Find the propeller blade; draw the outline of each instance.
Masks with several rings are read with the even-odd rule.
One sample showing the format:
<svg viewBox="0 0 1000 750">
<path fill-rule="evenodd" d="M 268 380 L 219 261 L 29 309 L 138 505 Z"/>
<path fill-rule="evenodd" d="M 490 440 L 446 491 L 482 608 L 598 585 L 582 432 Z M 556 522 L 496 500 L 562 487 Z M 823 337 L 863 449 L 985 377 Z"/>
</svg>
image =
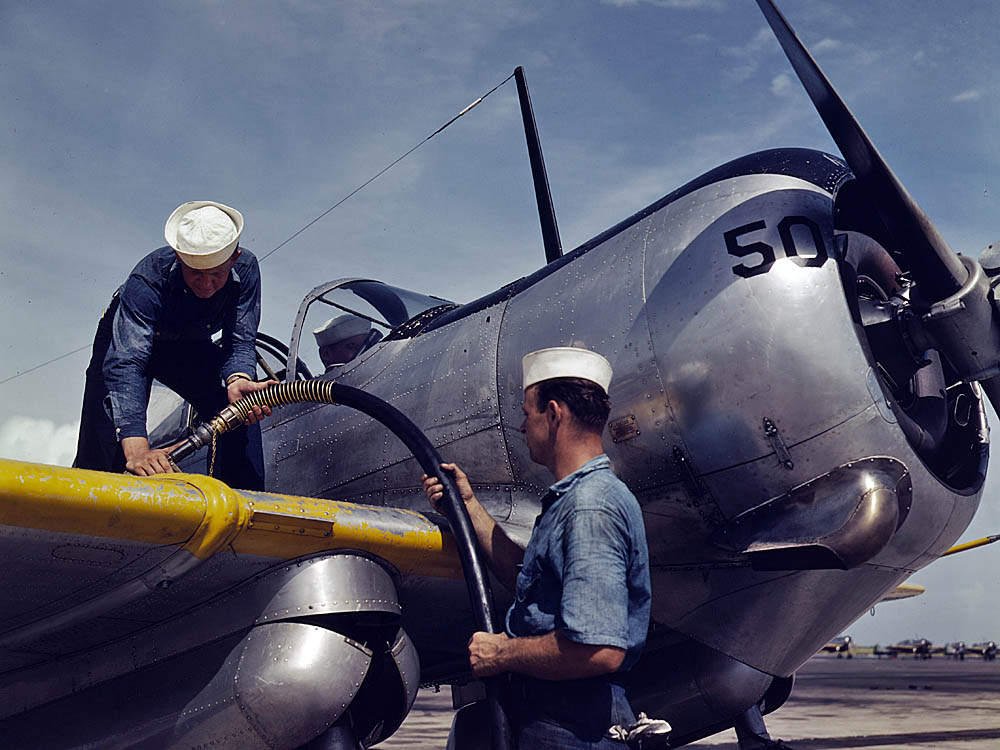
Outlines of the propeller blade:
<svg viewBox="0 0 1000 750">
<path fill-rule="evenodd" d="M 897 250 L 906 257 L 922 298 L 931 302 L 943 299 L 958 291 L 968 276 L 966 269 L 921 209 L 898 180 L 800 40 L 771 0 L 757 0 L 758 4 L 810 98 L 859 183 L 863 185 L 876 211 L 898 244 Z"/>
</svg>

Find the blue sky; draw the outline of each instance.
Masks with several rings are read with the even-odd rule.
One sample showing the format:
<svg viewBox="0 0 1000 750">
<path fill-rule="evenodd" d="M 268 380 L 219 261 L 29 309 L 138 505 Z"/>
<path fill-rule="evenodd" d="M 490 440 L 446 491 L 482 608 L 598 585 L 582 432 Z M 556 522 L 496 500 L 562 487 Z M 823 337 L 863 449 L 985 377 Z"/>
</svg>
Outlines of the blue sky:
<svg viewBox="0 0 1000 750">
<path fill-rule="evenodd" d="M 238 207 L 247 218 L 242 244 L 264 255 L 523 64 L 527 71 L 564 245 L 568 250 L 697 175 L 744 153 L 777 146 L 807 146 L 837 153 L 752 0 L 665 0 L 477 3 L 419 0 L 372 2 L 34 2 L 2 0 L 0 9 L 0 330 L 0 381 L 91 342 L 96 322 L 111 293 L 143 254 L 161 245 L 164 218 L 183 200 L 211 198 Z M 301 296 L 321 280 L 361 275 L 463 302 L 536 269 L 544 259 L 513 81 L 263 263 L 263 330 L 285 340 Z M 952 6 L 929 0 L 785 0 L 782 8 L 894 170 L 955 249 L 974 256 L 997 237 L 999 5 L 991 0 L 969 0 Z M 923 598 L 881 606 L 851 629 L 860 643 L 921 635 L 937 641 L 1000 636 L 1000 544 L 936 563 L 911 579 L 931 589 Z M 0 454 L 65 464 L 71 459 L 88 353 L 82 352 L 0 385 L 7 412 L 0 420 Z M 964 538 L 1000 532 L 1000 486 L 991 478 L 979 516 Z"/>
</svg>

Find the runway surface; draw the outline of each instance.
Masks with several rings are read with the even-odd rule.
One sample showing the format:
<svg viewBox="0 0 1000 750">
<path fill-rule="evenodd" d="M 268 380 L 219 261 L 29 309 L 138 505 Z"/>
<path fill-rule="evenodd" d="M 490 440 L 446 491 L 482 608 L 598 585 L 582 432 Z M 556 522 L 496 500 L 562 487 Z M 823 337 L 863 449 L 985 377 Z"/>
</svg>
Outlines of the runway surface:
<svg viewBox="0 0 1000 750">
<path fill-rule="evenodd" d="M 857 657 L 849 660 L 823 656 L 813 658 L 799 670 L 791 697 L 779 710 L 765 718 L 772 737 L 787 742 L 791 750 L 821 750 L 839 748 L 874 748 L 878 750 L 997 750 L 1000 746 L 1000 660 L 987 663 L 977 658 L 962 661 L 940 658 L 919 661 L 911 658 L 881 659 Z M 410 714 L 399 731 L 378 748 L 444 748 L 452 715 L 450 691 L 446 686 L 439 693 L 422 689 Z M 735 734 L 729 730 L 684 747 L 737 750 Z"/>
</svg>

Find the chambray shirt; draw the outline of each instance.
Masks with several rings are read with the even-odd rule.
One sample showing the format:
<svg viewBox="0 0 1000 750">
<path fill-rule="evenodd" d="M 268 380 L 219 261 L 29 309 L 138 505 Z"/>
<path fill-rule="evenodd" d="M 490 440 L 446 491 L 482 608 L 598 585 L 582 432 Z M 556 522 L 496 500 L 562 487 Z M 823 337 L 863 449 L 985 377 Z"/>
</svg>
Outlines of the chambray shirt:
<svg viewBox="0 0 1000 750">
<path fill-rule="evenodd" d="M 164 247 L 152 252 L 140 261 L 117 292 L 119 303 L 112 325 L 112 339 L 103 364 L 103 376 L 111 398 L 112 414 L 118 439 L 146 435 L 146 413 L 151 375 L 148 366 L 153 347 L 158 342 L 176 342 L 208 340 L 221 329 L 223 361 L 218 383 L 237 371 L 253 375 L 256 364 L 254 344 L 260 319 L 260 277 L 257 258 L 243 248 L 225 285 L 209 299 L 199 299 L 185 284 L 177 258 L 172 248 Z"/>
<path fill-rule="evenodd" d="M 506 631 L 511 637 L 541 635 L 557 629 L 574 642 L 623 648 L 627 652 L 619 672 L 629 669 L 637 660 L 645 642 L 650 614 L 651 595 L 647 544 L 641 510 L 635 497 L 610 469 L 610 459 L 602 453 L 551 486 L 542 500 L 542 511 L 535 524 L 516 583 L 515 600 L 506 614 Z"/>
</svg>

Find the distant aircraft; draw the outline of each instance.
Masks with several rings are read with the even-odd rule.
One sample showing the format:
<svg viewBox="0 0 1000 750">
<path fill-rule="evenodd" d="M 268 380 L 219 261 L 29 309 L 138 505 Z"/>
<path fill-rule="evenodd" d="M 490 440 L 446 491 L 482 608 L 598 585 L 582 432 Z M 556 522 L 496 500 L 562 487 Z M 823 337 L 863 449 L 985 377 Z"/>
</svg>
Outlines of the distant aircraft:
<svg viewBox="0 0 1000 750">
<path fill-rule="evenodd" d="M 980 656 L 989 661 L 995 660 L 997 655 L 998 649 L 997 643 L 993 641 L 981 641 L 973 644 L 966 649 L 966 653 Z"/>
<path fill-rule="evenodd" d="M 927 659 L 931 658 L 931 651 L 932 645 L 930 641 L 921 638 L 919 639 L 906 639 L 886 647 L 886 652 L 897 655 L 902 654 L 912 654 L 916 658 L 922 658 Z"/>
<path fill-rule="evenodd" d="M 822 647 L 821 652 L 826 653 L 835 653 L 839 659 L 845 656 L 849 659 L 853 657 L 854 650 L 852 637 L 848 635 L 836 637 Z"/>
<path fill-rule="evenodd" d="M 959 641 L 957 642 L 951 642 L 943 646 L 932 646 L 930 650 L 931 654 L 941 654 L 956 659 L 963 660 L 967 651 L 965 641 Z"/>
<path fill-rule="evenodd" d="M 958 540 L 979 506 L 988 462 L 988 434 L 983 393 L 999 406 L 1000 332 L 990 284 L 1000 257 L 955 255 L 898 181 L 771 2 L 758 2 L 844 157 L 803 149 L 776 149 L 738 158 L 697 178 L 566 254 L 547 239 L 544 268 L 464 305 L 367 279 L 345 279 L 316 287 L 303 301 L 287 342 L 262 337 L 260 348 L 287 391 L 318 392 L 334 379 L 402 412 L 441 455 L 466 467 L 479 497 L 516 540 L 527 540 L 549 478 L 529 457 L 521 434 L 520 356 L 541 346 L 582 345 L 603 353 L 615 366 L 607 453 L 644 508 L 653 580 L 652 624 L 645 656 L 627 678 L 635 709 L 670 720 L 674 748 L 725 729 L 754 703 L 771 712 L 789 695 L 795 671 L 834 636 Z M 422 469 L 400 436 L 400 422 L 332 403 L 285 404 L 263 427 L 267 492 L 240 492 L 195 473 L 146 479 L 5 461 L 0 464 L 0 734 L 11 747 L 367 747 L 391 735 L 406 716 L 419 684 L 450 684 L 458 706 L 474 699 L 465 651 L 488 581 L 463 579 L 463 563 L 476 557 L 427 505 L 417 479 Z M 302 339 L 314 303 L 367 318 L 385 335 L 354 360 L 312 380 Z M 184 434 L 193 416 L 168 404 L 161 440 Z M 510 594 L 496 590 L 496 611 L 503 611 Z"/>
</svg>

